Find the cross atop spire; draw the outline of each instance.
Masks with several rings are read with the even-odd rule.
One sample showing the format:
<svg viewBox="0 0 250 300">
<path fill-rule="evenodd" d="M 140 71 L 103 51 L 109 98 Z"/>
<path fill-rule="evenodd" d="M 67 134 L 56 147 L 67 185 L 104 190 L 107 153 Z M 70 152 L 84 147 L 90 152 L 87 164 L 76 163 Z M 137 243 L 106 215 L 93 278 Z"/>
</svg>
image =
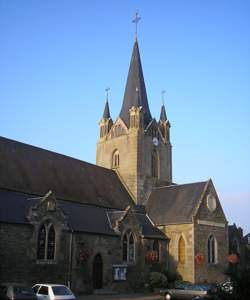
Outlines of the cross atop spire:
<svg viewBox="0 0 250 300">
<path fill-rule="evenodd" d="M 134 23 L 135 23 L 135 37 L 137 40 L 137 32 L 138 22 L 140 21 L 141 17 L 139 17 L 139 11 L 137 10 L 135 14 L 135 18 L 131 21 Z"/>
<path fill-rule="evenodd" d="M 162 90 L 161 94 L 162 96 L 162 104 L 164 107 L 165 103 L 165 97 L 164 96 L 166 92 L 166 90 Z"/>
</svg>

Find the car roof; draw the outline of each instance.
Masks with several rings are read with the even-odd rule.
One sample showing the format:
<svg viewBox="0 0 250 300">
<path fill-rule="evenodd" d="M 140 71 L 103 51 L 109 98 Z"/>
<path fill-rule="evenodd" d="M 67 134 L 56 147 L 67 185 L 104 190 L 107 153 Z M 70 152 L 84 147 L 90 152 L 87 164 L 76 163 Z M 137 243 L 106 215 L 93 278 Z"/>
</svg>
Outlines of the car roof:
<svg viewBox="0 0 250 300">
<path fill-rule="evenodd" d="M 68 287 L 65 285 L 59 284 L 55 284 L 41 283 L 37 283 L 39 284 L 35 284 L 34 286 L 38 286 L 39 285 L 40 286 L 41 285 L 49 287 L 57 286 L 61 286 Z"/>
</svg>

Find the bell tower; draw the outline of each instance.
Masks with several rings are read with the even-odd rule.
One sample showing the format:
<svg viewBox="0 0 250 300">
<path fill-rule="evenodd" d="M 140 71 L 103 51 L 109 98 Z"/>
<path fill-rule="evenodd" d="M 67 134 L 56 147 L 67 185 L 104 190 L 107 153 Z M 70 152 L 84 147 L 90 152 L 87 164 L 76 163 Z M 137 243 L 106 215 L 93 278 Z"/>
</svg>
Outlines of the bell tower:
<svg viewBox="0 0 250 300">
<path fill-rule="evenodd" d="M 167 118 L 164 104 L 162 105 L 159 123 L 153 118 L 152 118 L 149 107 L 139 51 L 138 41 L 136 36 L 133 48 L 122 107 L 119 115 L 114 124 L 110 116 L 108 102 L 106 102 L 104 113 L 100 123 L 100 137 L 97 144 L 96 163 L 101 166 L 115 170 L 123 183 L 133 197 L 136 204 L 146 204 L 148 198 L 154 186 L 167 185 L 172 182 L 172 161 L 170 137 L 170 124 Z"/>
</svg>

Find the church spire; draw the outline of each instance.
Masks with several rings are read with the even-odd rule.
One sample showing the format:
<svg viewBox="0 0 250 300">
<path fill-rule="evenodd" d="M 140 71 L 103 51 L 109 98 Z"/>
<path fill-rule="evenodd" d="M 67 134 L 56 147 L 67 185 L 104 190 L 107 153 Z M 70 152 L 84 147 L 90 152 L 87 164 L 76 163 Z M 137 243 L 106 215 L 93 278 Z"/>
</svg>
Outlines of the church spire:
<svg viewBox="0 0 250 300">
<path fill-rule="evenodd" d="M 142 107 L 144 118 L 144 125 L 147 126 L 152 119 L 148 103 L 146 90 L 141 63 L 140 55 L 139 50 L 137 38 L 136 38 L 134 43 L 132 55 L 128 74 L 126 86 L 124 96 L 122 108 L 119 117 L 124 121 L 127 126 L 129 126 L 129 111 L 133 106 L 138 107 Z"/>
</svg>

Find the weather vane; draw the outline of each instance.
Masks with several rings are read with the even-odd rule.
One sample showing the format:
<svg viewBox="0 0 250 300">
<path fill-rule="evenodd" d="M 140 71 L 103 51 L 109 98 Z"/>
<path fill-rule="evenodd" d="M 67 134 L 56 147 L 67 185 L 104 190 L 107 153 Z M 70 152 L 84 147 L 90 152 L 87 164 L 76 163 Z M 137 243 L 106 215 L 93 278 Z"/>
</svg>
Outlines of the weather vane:
<svg viewBox="0 0 250 300">
<path fill-rule="evenodd" d="M 139 12 L 137 9 L 135 16 L 135 17 L 132 21 L 134 24 L 135 22 L 135 34 L 137 40 L 137 30 L 138 22 L 140 21 L 141 17 L 139 17 Z"/>
<path fill-rule="evenodd" d="M 162 105 L 166 104 L 164 103 L 165 101 L 164 102 L 165 98 L 164 96 L 166 92 L 166 90 L 162 90 L 161 94 L 162 96 Z"/>
<path fill-rule="evenodd" d="M 107 102 L 108 100 L 109 92 L 110 88 L 108 86 L 105 90 L 107 95 Z"/>
</svg>

